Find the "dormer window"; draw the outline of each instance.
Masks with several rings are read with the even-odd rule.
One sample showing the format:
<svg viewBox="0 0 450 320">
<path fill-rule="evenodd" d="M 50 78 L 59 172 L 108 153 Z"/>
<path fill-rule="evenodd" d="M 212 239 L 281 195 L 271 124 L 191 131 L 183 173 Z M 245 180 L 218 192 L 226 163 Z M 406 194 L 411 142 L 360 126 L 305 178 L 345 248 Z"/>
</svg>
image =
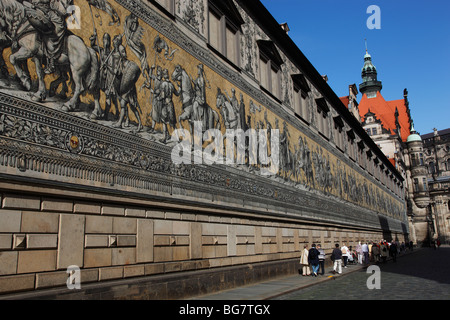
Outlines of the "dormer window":
<svg viewBox="0 0 450 320">
<path fill-rule="evenodd" d="M 306 81 L 305 77 L 301 74 L 295 74 L 297 75 L 292 75 L 292 79 L 294 84 L 294 108 L 295 114 L 303 120 L 308 122 L 310 117 L 309 112 L 308 102 L 307 100 L 310 89 Z"/>
<path fill-rule="evenodd" d="M 161 7 L 165 10 L 172 15 L 174 15 L 175 9 L 175 0 L 152 0 L 155 2 Z"/>
<path fill-rule="evenodd" d="M 244 22 L 232 1 L 228 0 L 209 0 L 209 12 L 208 16 L 209 22 L 209 30 L 208 37 L 210 46 L 223 57 L 238 67 L 240 66 L 240 42 L 241 26 Z"/>
<path fill-rule="evenodd" d="M 272 41 L 259 40 L 257 41 L 260 51 L 260 84 L 262 88 L 268 92 L 274 97 L 279 100 L 281 100 L 281 65 L 284 63 L 276 48 Z"/>
</svg>

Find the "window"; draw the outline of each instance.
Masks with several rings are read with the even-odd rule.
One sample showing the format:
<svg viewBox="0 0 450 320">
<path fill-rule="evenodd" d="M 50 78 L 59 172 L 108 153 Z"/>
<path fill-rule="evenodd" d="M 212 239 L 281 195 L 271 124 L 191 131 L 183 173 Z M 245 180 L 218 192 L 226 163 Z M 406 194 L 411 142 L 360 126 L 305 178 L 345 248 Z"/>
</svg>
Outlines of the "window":
<svg viewBox="0 0 450 320">
<path fill-rule="evenodd" d="M 335 117 L 334 118 L 334 125 L 333 134 L 336 146 L 341 150 L 344 151 L 344 137 L 343 130 L 344 124 L 341 117 L 339 116 Z"/>
<path fill-rule="evenodd" d="M 261 40 L 257 41 L 260 50 L 259 52 L 260 86 L 264 89 L 277 99 L 281 101 L 281 65 L 284 63 L 276 48 L 273 42 L 269 41 Z"/>
<path fill-rule="evenodd" d="M 355 161 L 357 161 L 357 149 L 355 141 L 356 137 L 353 130 L 351 129 L 347 131 L 347 135 L 349 144 L 348 147 L 348 151 L 349 157 Z"/>
<path fill-rule="evenodd" d="M 240 27 L 244 22 L 239 14 L 232 1 L 226 1 L 210 0 L 209 3 L 208 24 L 209 28 L 208 33 L 209 45 L 217 52 L 231 62 L 236 66 L 240 67 Z"/>
<path fill-rule="evenodd" d="M 423 178 L 423 190 L 426 191 L 427 191 L 427 179 L 425 178 Z"/>
<path fill-rule="evenodd" d="M 153 0 L 157 3 L 171 14 L 173 15 L 174 13 L 174 6 L 175 8 L 174 0 Z"/>
<path fill-rule="evenodd" d="M 317 107 L 317 128 L 322 135 L 323 135 L 327 138 L 329 138 L 329 129 L 328 114 L 330 110 L 326 101 L 324 98 L 318 98 L 320 99 L 316 99 Z"/>
<path fill-rule="evenodd" d="M 428 166 L 428 170 L 429 174 L 434 174 L 436 170 L 435 168 L 435 164 L 434 162 L 430 162 Z"/>
<path fill-rule="evenodd" d="M 414 181 L 414 192 L 419 192 L 419 183 L 417 178 L 415 178 Z"/>
<path fill-rule="evenodd" d="M 372 135 L 377 135 L 377 128 L 375 127 L 371 129 L 372 131 Z"/>
<path fill-rule="evenodd" d="M 415 154 L 411 154 L 411 166 L 416 166 L 416 156 Z"/>
<path fill-rule="evenodd" d="M 305 77 L 301 74 L 292 75 L 292 79 L 294 84 L 294 108 L 295 114 L 305 121 L 309 122 L 310 117 L 308 103 L 307 99 L 308 97 L 308 92 L 310 92 L 310 89 L 306 81 Z"/>
</svg>

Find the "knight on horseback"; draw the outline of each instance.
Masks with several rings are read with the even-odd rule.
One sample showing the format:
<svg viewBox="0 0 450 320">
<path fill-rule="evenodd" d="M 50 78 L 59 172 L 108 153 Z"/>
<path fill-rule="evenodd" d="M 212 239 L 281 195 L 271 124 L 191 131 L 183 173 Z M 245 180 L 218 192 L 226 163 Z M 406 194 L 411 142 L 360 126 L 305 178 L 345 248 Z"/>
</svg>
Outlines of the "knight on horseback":
<svg viewBox="0 0 450 320">
<path fill-rule="evenodd" d="M 65 20 L 67 16 L 67 8 L 72 4 L 72 0 L 32 0 L 31 8 L 27 9 L 27 16 L 31 24 L 32 24 L 42 37 L 44 45 L 44 50 L 47 60 L 47 64 L 44 73 L 49 74 L 54 73 L 56 70 L 55 64 L 62 54 L 64 47 L 64 40 L 67 35 L 67 28 Z"/>
</svg>

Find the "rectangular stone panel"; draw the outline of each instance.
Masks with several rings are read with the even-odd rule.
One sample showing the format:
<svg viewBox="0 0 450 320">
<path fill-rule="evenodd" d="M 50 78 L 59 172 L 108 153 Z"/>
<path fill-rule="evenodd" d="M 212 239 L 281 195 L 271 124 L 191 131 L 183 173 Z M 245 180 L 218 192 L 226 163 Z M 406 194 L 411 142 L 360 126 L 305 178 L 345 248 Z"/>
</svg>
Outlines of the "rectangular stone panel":
<svg viewBox="0 0 450 320">
<path fill-rule="evenodd" d="M 3 198 L 2 204 L 3 208 L 20 209 L 27 209 L 40 210 L 41 200 L 39 197 L 35 197 L 22 195 L 9 194 L 5 194 Z"/>
<path fill-rule="evenodd" d="M 97 216 L 87 215 L 86 218 L 86 227 L 85 232 L 88 233 L 102 233 L 109 234 L 113 232 L 113 219 L 112 217 L 102 216 Z"/>
<path fill-rule="evenodd" d="M 142 219 L 138 219 L 137 222 L 136 247 L 136 262 L 139 263 L 152 262 L 154 257 L 153 246 L 154 248 L 154 223 L 152 220 Z"/>
<path fill-rule="evenodd" d="M 83 264 L 85 225 L 85 217 L 81 215 L 67 214 L 60 214 L 60 226 L 58 236 L 59 236 L 58 247 L 58 254 L 57 265 L 58 269 L 66 269 L 68 266 L 75 265 L 81 268 Z"/>
<path fill-rule="evenodd" d="M 202 223 L 196 222 L 191 222 L 190 225 L 190 240 L 189 247 L 190 259 L 201 259 L 202 257 Z"/>
<path fill-rule="evenodd" d="M 8 233 L 20 232 L 22 211 L 10 210 L 0 210 L 0 232 Z"/>
<path fill-rule="evenodd" d="M 10 251 L 6 252 L 1 252 L 0 250 L 0 276 L 5 275 L 11 274 L 15 274 L 17 270 L 18 254 L 18 252 L 14 252 Z M 1 293 L 1 288 L 0 291 Z"/>
<path fill-rule="evenodd" d="M 0 234 L 0 250 L 10 250 L 12 247 L 12 234 Z"/>
<path fill-rule="evenodd" d="M 28 233 L 28 232 L 39 233 L 57 233 L 59 229 L 59 216 L 57 213 L 37 212 L 24 211 L 22 213 L 21 232 Z"/>
<path fill-rule="evenodd" d="M 35 274 L 27 274 L 25 275 L 16 275 L 12 276 L 0 277 L 0 294 L 3 293 L 26 290 L 33 290 L 35 286 Z"/>
<path fill-rule="evenodd" d="M 107 247 L 108 245 L 108 235 L 86 235 L 85 238 L 85 246 L 86 248 L 97 247 Z"/>
<path fill-rule="evenodd" d="M 134 248 L 113 248 L 111 252 L 112 254 L 111 259 L 112 257 L 111 264 L 114 265 L 131 265 L 136 263 L 136 249 Z"/>
<path fill-rule="evenodd" d="M 71 201 L 60 199 L 47 198 L 43 198 L 42 201 L 41 206 L 41 210 L 44 211 L 50 211 L 64 213 L 73 211 L 73 202 Z"/>
<path fill-rule="evenodd" d="M 120 206 L 113 206 L 103 205 L 101 209 L 101 214 L 104 215 L 113 215 L 124 216 L 125 214 L 125 208 Z"/>
<path fill-rule="evenodd" d="M 117 246 L 120 247 L 125 247 L 136 246 L 136 236 L 134 235 L 117 235 Z"/>
<path fill-rule="evenodd" d="M 74 205 L 74 210 L 73 208 L 74 213 L 78 213 L 95 214 L 100 214 L 101 212 L 101 205 L 96 203 L 84 202 L 75 202 Z"/>
<path fill-rule="evenodd" d="M 56 269 L 56 262 L 57 250 L 34 250 L 30 251 L 19 251 L 18 262 L 17 273 L 28 273 L 37 272 L 52 271 Z"/>
<path fill-rule="evenodd" d="M 136 234 L 136 220 L 135 218 L 115 217 L 113 219 L 113 231 L 111 231 L 115 234 Z"/>
<path fill-rule="evenodd" d="M 39 249 L 46 248 L 50 249 L 57 248 L 58 239 L 58 235 L 56 234 L 27 234 L 26 245 L 28 250 L 29 249 Z"/>
<path fill-rule="evenodd" d="M 85 249 L 84 254 L 84 267 L 87 268 L 98 267 L 111 266 L 112 256 L 112 249 L 108 248 L 98 248 L 94 249 Z"/>
<path fill-rule="evenodd" d="M 227 228 L 227 238 L 228 236 L 227 243 L 227 255 L 229 256 L 233 256 L 237 254 L 237 247 L 236 249 L 237 241 L 236 232 L 237 230 L 235 225 L 228 225 Z"/>
</svg>

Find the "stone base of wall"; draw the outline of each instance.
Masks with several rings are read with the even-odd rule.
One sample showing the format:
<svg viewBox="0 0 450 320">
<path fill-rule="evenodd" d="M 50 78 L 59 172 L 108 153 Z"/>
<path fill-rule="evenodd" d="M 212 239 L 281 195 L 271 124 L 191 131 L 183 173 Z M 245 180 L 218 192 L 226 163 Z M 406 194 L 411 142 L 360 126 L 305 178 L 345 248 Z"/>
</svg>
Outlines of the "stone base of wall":
<svg viewBox="0 0 450 320">
<path fill-rule="evenodd" d="M 375 228 L 335 225 L 318 221 L 305 221 L 268 213 L 249 212 L 226 208 L 222 209 L 188 205 L 180 206 L 175 204 L 97 193 L 87 193 L 77 190 L 47 188 L 0 182 L 0 299 L 16 294 L 23 298 L 104 299 L 181 299 L 186 297 L 230 288 L 283 275 L 297 273 L 300 253 L 304 246 L 311 247 L 312 243 L 320 244 L 329 258 L 335 243 L 356 246 L 358 242 L 395 238 L 403 242 L 405 234 L 390 231 L 388 223 Z M 67 290 L 68 270 L 74 266 L 80 269 L 81 292 Z"/>
<path fill-rule="evenodd" d="M 81 285 L 81 289 L 70 290 L 65 287 L 56 289 L 41 290 L 25 293 L 1 296 L 0 299 L 35 299 L 67 300 L 74 299 L 79 300 L 83 299 L 100 300 L 123 299 L 148 300 L 167 300 L 182 299 L 251 284 L 274 278 L 298 273 L 299 266 L 299 259 L 290 259 L 281 261 L 269 262 L 203 270 L 134 278 L 129 280 L 109 281 Z"/>
</svg>

